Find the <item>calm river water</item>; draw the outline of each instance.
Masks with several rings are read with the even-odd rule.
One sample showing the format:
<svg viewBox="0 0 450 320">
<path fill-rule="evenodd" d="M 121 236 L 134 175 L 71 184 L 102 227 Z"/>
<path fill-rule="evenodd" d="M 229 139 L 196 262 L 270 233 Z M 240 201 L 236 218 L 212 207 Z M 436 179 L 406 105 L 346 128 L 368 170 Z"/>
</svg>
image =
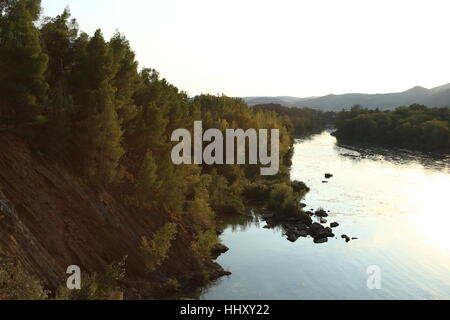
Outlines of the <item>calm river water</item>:
<svg viewBox="0 0 450 320">
<path fill-rule="evenodd" d="M 256 218 L 246 224 L 229 226 L 222 236 L 223 243 L 231 249 L 217 261 L 226 269 L 232 272 L 231 276 L 221 279 L 202 291 L 200 299 L 450 299 L 450 179 L 448 159 L 437 158 L 405 151 L 391 151 L 339 146 L 330 133 L 325 132 L 305 140 L 297 140 L 291 175 L 293 179 L 304 181 L 311 189 L 305 200 L 308 209 L 324 208 L 330 211 L 329 222 L 335 221 L 341 224 L 335 231 L 337 237 L 324 244 L 314 244 L 311 238 L 300 238 L 295 244 L 287 241 L 281 230 L 269 230 Z M 380 289 L 370 290 L 367 285 L 369 266 L 376 266 L 380 271 Z M 339 237 L 343 234 L 359 238 L 348 243 Z M 335 176 L 324 185 L 324 173 L 331 173 Z"/>
</svg>

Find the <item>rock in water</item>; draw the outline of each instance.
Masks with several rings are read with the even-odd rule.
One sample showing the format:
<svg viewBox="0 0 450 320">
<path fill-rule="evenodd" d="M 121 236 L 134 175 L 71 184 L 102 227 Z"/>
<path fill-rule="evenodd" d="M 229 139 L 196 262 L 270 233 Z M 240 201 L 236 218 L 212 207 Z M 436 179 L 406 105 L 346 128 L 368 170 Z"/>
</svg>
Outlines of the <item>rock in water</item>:
<svg viewBox="0 0 450 320">
<path fill-rule="evenodd" d="M 288 241 L 292 242 L 296 242 L 297 241 L 299 237 L 297 235 L 293 234 L 289 234 L 287 238 L 288 240 Z"/>
<path fill-rule="evenodd" d="M 322 217 L 321 219 L 320 217 L 320 223 L 325 224 L 327 223 L 327 219 L 326 219 Z"/>
<path fill-rule="evenodd" d="M 330 225 L 331 228 L 335 228 L 339 226 L 339 223 L 335 222 L 332 222 Z"/>
<path fill-rule="evenodd" d="M 298 233 L 300 237 L 307 237 L 308 235 L 308 231 L 306 230 L 302 230 Z"/>
<path fill-rule="evenodd" d="M 309 214 L 305 213 L 302 212 L 299 217 L 299 221 L 300 221 L 305 224 L 309 226 L 310 225 L 311 225 L 313 221 L 312 220 L 312 219 Z"/>
<path fill-rule="evenodd" d="M 211 254 L 213 258 L 213 259 L 217 259 L 221 254 L 225 253 L 230 249 L 224 245 L 220 243 L 217 243 L 211 250 Z"/>
<path fill-rule="evenodd" d="M 316 234 L 324 230 L 325 228 L 321 225 L 318 223 L 317 222 L 313 223 L 310 227 L 310 233 L 313 234 L 311 235 Z"/>
<path fill-rule="evenodd" d="M 326 228 L 322 225 L 318 223 L 313 223 L 310 228 L 309 231 L 309 233 L 313 238 L 318 239 L 330 237 L 334 237 L 335 236 L 332 231 L 331 228 Z"/>
<path fill-rule="evenodd" d="M 315 238 L 314 241 L 314 243 L 319 244 L 328 242 L 328 238 Z"/>
<path fill-rule="evenodd" d="M 321 217 L 328 217 L 328 215 L 325 210 L 321 209 L 319 211 L 318 209 L 315 213 L 316 216 Z"/>
<path fill-rule="evenodd" d="M 325 176 L 326 179 L 329 179 L 333 177 L 333 175 L 329 173 L 326 173 Z"/>
</svg>

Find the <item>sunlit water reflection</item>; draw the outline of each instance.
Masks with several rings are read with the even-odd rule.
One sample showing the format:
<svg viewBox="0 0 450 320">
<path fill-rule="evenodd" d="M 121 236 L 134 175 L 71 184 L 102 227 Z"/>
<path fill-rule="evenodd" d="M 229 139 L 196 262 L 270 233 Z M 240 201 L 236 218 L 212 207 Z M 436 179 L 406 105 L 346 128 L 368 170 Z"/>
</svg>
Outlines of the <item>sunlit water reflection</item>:
<svg viewBox="0 0 450 320">
<path fill-rule="evenodd" d="M 292 178 L 304 181 L 311 189 L 305 200 L 308 209 L 324 208 L 331 211 L 329 221 L 338 221 L 341 226 L 335 231 L 339 239 L 332 239 L 327 244 L 316 245 L 309 239 L 300 239 L 294 243 L 288 242 L 279 230 L 268 230 L 261 227 L 265 224 L 251 223 L 241 227 L 230 226 L 222 236 L 224 244 L 230 247 L 230 251 L 219 258 L 218 262 L 233 274 L 204 289 L 201 299 L 450 299 L 450 180 L 448 158 L 436 158 L 411 152 L 338 146 L 335 139 L 327 131 L 310 139 L 297 141 L 293 159 Z M 381 268 L 381 290 L 371 290 L 367 288 L 367 267 L 375 265 Z M 342 233 L 359 239 L 347 243 L 339 238 Z M 335 176 L 324 184 L 324 173 L 331 173 Z"/>
</svg>

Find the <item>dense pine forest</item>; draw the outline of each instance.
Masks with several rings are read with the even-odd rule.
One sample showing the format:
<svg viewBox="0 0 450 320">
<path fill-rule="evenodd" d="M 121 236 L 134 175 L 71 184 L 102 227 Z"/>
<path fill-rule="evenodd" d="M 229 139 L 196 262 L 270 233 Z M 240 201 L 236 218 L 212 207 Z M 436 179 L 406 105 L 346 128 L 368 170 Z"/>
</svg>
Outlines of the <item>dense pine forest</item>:
<svg viewBox="0 0 450 320">
<path fill-rule="evenodd" d="M 183 287 L 194 283 L 184 275 L 164 267 L 176 255 L 170 251 L 172 244 L 178 241 L 196 262 L 195 284 L 212 279 L 211 266 L 212 251 L 218 246 L 217 214 L 243 214 L 248 203 L 272 201 L 272 208 L 281 213 L 300 214 L 299 201 L 307 191 L 306 185 L 290 182 L 289 170 L 293 139 L 293 128 L 285 116 L 263 108 L 252 109 L 240 99 L 207 95 L 190 97 L 160 77 L 157 71 L 147 68 L 139 68 L 133 51 L 124 35 L 118 33 L 106 40 L 99 29 L 92 36 L 82 32 L 76 20 L 72 19 L 68 9 L 55 18 L 40 17 L 40 0 L 7 0 L 0 3 L 0 127 L 8 142 L 16 138 L 30 146 L 34 157 L 45 159 L 69 172 L 73 180 L 92 191 L 95 198 L 113 198 L 127 209 L 130 220 L 147 221 L 152 226 L 147 235 L 133 234 L 134 249 L 129 252 L 121 250 L 100 270 L 96 267 L 87 267 L 90 273 L 87 284 L 81 291 L 67 291 L 63 289 L 65 275 L 61 273 L 61 288 L 52 283 L 33 270 L 28 258 L 9 256 L 5 244 L 0 241 L 0 298 L 47 298 L 92 299 L 107 298 L 118 285 L 131 286 L 127 279 L 144 276 L 151 285 L 145 287 L 147 297 L 160 297 L 168 291 L 182 291 Z M 192 129 L 194 120 L 202 120 L 204 128 L 280 129 L 280 171 L 276 176 L 261 177 L 257 165 L 233 165 L 213 166 L 189 165 L 175 166 L 169 158 L 173 144 L 170 140 L 171 133 L 178 128 Z M 317 115 L 311 111 L 302 111 L 302 119 L 314 123 Z M 317 129 L 318 124 L 302 126 L 301 133 Z M 127 256 L 138 266 L 129 270 Z M 6 204 L 9 190 L 2 184 Z M 50 233 L 64 233 L 64 230 L 46 230 Z M 72 217 L 74 225 L 81 223 L 76 217 Z"/>
<path fill-rule="evenodd" d="M 349 111 L 343 111 L 337 114 L 335 125 L 337 129 L 336 136 L 343 140 L 350 140 L 364 142 L 376 143 L 390 146 L 403 147 L 428 151 L 445 152 L 450 152 L 450 108 L 431 108 L 421 105 L 414 104 L 408 107 L 399 107 L 392 111 L 385 111 L 364 109 L 360 106 L 355 106 Z"/>
</svg>

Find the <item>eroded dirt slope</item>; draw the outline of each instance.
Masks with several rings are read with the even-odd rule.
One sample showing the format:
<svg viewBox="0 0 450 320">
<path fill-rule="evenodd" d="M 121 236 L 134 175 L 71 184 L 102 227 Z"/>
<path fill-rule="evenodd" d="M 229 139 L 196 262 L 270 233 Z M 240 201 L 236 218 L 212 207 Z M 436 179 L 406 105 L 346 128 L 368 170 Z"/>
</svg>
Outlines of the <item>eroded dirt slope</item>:
<svg viewBox="0 0 450 320">
<path fill-rule="evenodd" d="M 127 273 L 136 280 L 145 276 L 144 263 L 139 248 L 142 236 L 152 237 L 153 232 L 167 222 L 176 219 L 163 214 L 135 212 L 119 201 L 117 196 L 102 190 L 94 190 L 72 175 L 55 162 L 34 151 L 24 142 L 15 135 L 0 133 L 0 254 L 18 259 L 28 270 L 43 280 L 51 287 L 56 288 L 65 283 L 66 269 L 69 265 L 78 265 L 86 272 L 100 271 L 109 263 L 119 261 L 127 254 Z M 193 233 L 189 226 L 178 221 L 178 237 L 173 243 L 169 257 L 161 268 L 161 278 L 174 278 L 188 281 L 196 278 L 200 269 L 198 256 L 191 249 L 192 237 Z M 223 271 L 214 263 L 208 262 L 212 274 L 218 275 Z"/>
</svg>

